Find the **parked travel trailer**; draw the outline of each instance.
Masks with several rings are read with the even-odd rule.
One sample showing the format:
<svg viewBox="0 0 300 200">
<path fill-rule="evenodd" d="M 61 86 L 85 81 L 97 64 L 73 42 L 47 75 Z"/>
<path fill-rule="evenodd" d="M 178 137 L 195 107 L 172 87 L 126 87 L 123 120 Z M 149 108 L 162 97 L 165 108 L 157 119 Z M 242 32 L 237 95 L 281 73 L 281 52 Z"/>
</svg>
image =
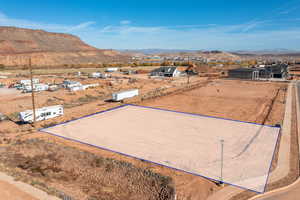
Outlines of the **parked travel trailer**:
<svg viewBox="0 0 300 200">
<path fill-rule="evenodd" d="M 112 100 L 115 101 L 119 101 L 123 100 L 127 98 L 132 98 L 130 97 L 138 96 L 139 94 L 139 93 L 138 89 L 134 89 L 134 90 L 123 91 L 121 92 L 113 93 L 112 96 Z"/>
<path fill-rule="evenodd" d="M 51 92 L 59 90 L 61 87 L 59 85 L 53 84 L 51 85 L 49 85 L 48 91 L 52 91 Z"/>
<path fill-rule="evenodd" d="M 69 88 L 81 86 L 83 85 L 79 82 L 66 80 L 62 82 L 64 83 L 62 84 L 64 88 L 71 89 Z"/>
<path fill-rule="evenodd" d="M 90 74 L 89 73 L 89 78 L 100 78 L 101 77 L 101 73 L 99 72 L 94 72 Z"/>
<path fill-rule="evenodd" d="M 118 71 L 118 68 L 106 68 L 106 70 L 104 71 L 109 72 L 114 72 Z"/>
<path fill-rule="evenodd" d="M 87 90 L 85 89 L 97 87 L 100 85 L 97 83 L 95 84 L 89 84 L 78 86 L 70 87 L 69 90 L 73 92 L 83 90 Z"/>
<path fill-rule="evenodd" d="M 49 89 L 49 86 L 46 84 L 34 84 L 33 87 L 35 92 L 41 91 L 45 91 Z M 27 93 L 32 91 L 32 89 L 31 85 L 24 85 L 23 90 L 24 93 Z"/>
<path fill-rule="evenodd" d="M 23 85 L 31 85 L 31 80 L 20 80 L 20 82 L 19 83 Z M 33 79 L 33 84 L 38 84 L 39 83 L 39 79 Z"/>
<path fill-rule="evenodd" d="M 94 88 L 99 86 L 99 84 L 97 83 L 93 84 L 89 84 L 83 85 L 84 90 L 85 89 L 90 88 Z"/>
<path fill-rule="evenodd" d="M 36 121 L 40 121 L 49 119 L 61 116 L 64 114 L 63 111 L 63 107 L 62 105 L 59 105 L 55 106 L 45 107 L 38 109 L 35 110 L 36 117 Z M 19 118 L 22 122 L 29 123 L 33 123 L 34 119 L 33 112 L 33 110 L 27 110 L 19 113 Z"/>
<path fill-rule="evenodd" d="M 73 92 L 83 90 L 85 90 L 83 86 L 82 85 L 80 86 L 76 86 L 67 88 L 69 89 L 69 91 Z"/>
</svg>

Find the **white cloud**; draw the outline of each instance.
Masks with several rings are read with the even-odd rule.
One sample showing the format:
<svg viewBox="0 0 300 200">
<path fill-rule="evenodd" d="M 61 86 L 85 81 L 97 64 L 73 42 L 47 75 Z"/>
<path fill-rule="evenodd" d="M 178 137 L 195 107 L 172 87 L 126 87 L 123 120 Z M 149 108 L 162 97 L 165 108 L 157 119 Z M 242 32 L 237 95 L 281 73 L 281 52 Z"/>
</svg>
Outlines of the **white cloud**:
<svg viewBox="0 0 300 200">
<path fill-rule="evenodd" d="M 97 46 L 104 48 L 126 49 L 149 48 L 161 48 L 204 49 L 220 49 L 224 50 L 251 49 L 284 48 L 299 49 L 298 45 L 300 42 L 300 28 L 287 28 L 284 30 L 274 28 L 271 30 L 266 30 L 263 25 L 271 24 L 271 21 L 252 21 L 244 24 L 224 25 L 198 25 L 164 26 L 145 27 L 135 26 L 108 26 L 98 31 L 91 35 L 92 39 L 87 40 Z"/>
<path fill-rule="evenodd" d="M 70 25 L 56 24 L 37 22 L 27 20 L 11 18 L 5 15 L 4 13 L 0 12 L 0 26 L 12 26 L 24 28 L 39 29 L 48 30 L 46 31 L 63 32 L 69 32 L 82 30 L 96 23 L 92 21 L 86 22 L 85 22 L 75 25 Z"/>
<path fill-rule="evenodd" d="M 96 24 L 96 22 L 92 21 L 87 21 L 89 22 L 85 22 L 74 26 L 70 27 L 69 31 L 81 30 L 89 27 L 92 25 Z"/>
<path fill-rule="evenodd" d="M 256 28 L 260 26 L 261 25 L 265 24 L 267 21 L 250 21 L 252 22 L 247 23 L 243 29 L 242 27 L 242 32 L 246 32 Z"/>
<path fill-rule="evenodd" d="M 129 20 L 124 20 L 120 21 L 120 24 L 123 25 L 127 25 L 131 24 L 131 21 Z"/>
<path fill-rule="evenodd" d="M 279 48 L 286 48 L 299 49 L 300 39 L 300 29 L 295 26 L 285 27 L 285 30 L 280 29 L 281 25 L 274 26 L 274 21 L 268 20 L 254 20 L 246 23 L 240 24 L 216 25 L 218 24 L 159 26 L 134 26 L 127 22 L 116 26 L 108 25 L 101 28 L 97 28 L 94 21 L 83 22 L 76 25 L 55 24 L 38 22 L 28 20 L 11 18 L 0 12 L 0 26 L 12 26 L 37 29 L 42 29 L 46 31 L 72 33 L 77 35 L 90 44 L 100 48 L 128 49 L 145 48 L 159 48 L 204 49 L 220 49 L 224 50 L 229 49 L 256 49 Z M 276 23 L 287 24 L 286 21 L 281 21 L 277 20 Z M 298 19 L 288 19 L 290 22 L 295 20 L 294 26 Z M 269 31 L 263 26 L 269 25 Z"/>
</svg>

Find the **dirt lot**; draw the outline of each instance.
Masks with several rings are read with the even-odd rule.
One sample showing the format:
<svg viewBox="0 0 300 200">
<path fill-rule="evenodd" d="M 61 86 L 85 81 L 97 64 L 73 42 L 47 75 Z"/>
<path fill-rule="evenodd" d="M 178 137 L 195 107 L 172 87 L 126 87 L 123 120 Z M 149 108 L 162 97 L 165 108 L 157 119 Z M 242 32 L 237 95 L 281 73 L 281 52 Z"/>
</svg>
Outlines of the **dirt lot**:
<svg viewBox="0 0 300 200">
<path fill-rule="evenodd" d="M 280 90 L 278 96 L 275 101 L 274 104 L 276 108 L 272 111 L 265 124 L 273 125 L 282 123 L 284 108 L 284 98 L 286 85 L 281 83 L 261 82 L 256 82 L 232 80 L 215 80 L 205 87 L 182 93 L 142 102 L 141 105 L 163 108 L 167 109 L 200 114 L 250 122 L 263 123 L 267 115 L 273 100 L 275 97 L 278 90 Z"/>
<path fill-rule="evenodd" d="M 225 80 L 212 80 L 208 82 L 206 78 L 197 78 L 191 80 L 203 82 L 203 87 L 182 93 L 144 101 L 139 104 L 155 107 L 160 107 L 169 109 L 202 114 L 227 118 L 260 123 L 266 121 L 267 124 L 281 123 L 283 115 L 285 90 L 280 90 L 276 96 L 276 90 L 286 85 L 274 83 Z M 25 140 L 35 138 L 41 139 L 48 142 L 61 145 L 65 148 L 72 147 L 105 158 L 110 158 L 131 163 L 138 168 L 150 170 L 156 173 L 171 177 L 174 183 L 178 200 L 204 200 L 209 195 L 220 188 L 210 181 L 206 179 L 187 174 L 145 162 L 137 160 L 99 149 L 47 135 L 35 131 L 28 125 L 19 125 L 10 121 L 0 122 L 0 139 L 2 146 L 10 146 L 20 140 Z M 142 95 L 163 88 L 167 91 L 172 88 L 177 87 L 185 83 L 185 79 L 175 80 L 149 80 L 141 77 L 138 81 L 134 81 L 129 83 L 126 77 L 123 82 L 118 82 L 114 80 L 81 80 L 81 82 L 86 83 L 97 82 L 101 84 L 100 87 L 82 92 L 71 93 L 65 90 L 61 90 L 54 92 L 42 92 L 37 94 L 37 102 L 39 106 L 62 104 L 65 106 L 65 116 L 60 118 L 40 123 L 38 127 L 46 126 L 74 118 L 82 116 L 119 105 L 119 103 L 109 103 L 104 100 L 114 91 L 135 87 L 140 88 Z M 0 112 L 13 116 L 20 111 L 31 108 L 29 96 L 22 97 L 11 97 L 7 99 L 0 98 Z M 66 187 L 75 183 L 74 181 L 64 182 L 53 180 L 53 187 L 56 187 L 55 183 L 63 184 Z M 53 78 L 43 78 L 43 82 L 51 82 Z M 85 191 L 78 188 L 78 195 L 82 195 Z M 66 188 L 61 188 L 67 195 L 70 190 Z M 75 80 L 80 80 L 74 77 L 68 77 L 68 79 Z M 62 81 L 64 78 L 56 78 L 55 81 Z M 81 183 L 73 187 L 81 188 Z M 14 153 L 17 147 L 11 147 Z M 72 155 L 67 150 L 65 155 Z M 78 161 L 69 163 L 72 165 Z M 35 177 L 28 173 L 29 177 Z M 82 159 L 80 162 L 85 163 Z"/>
<path fill-rule="evenodd" d="M 227 183 L 260 192 L 264 191 L 265 185 L 280 129 L 275 127 L 263 126 L 215 118 L 192 115 L 130 105 L 125 105 L 112 110 L 102 113 L 41 130 L 43 132 L 57 135 L 118 152 L 138 158 L 150 161 L 192 173 L 197 174 L 216 180 L 220 180 L 220 167 L 221 163 L 220 156 L 220 139 L 225 140 L 226 151 L 224 152 L 223 181 Z M 102 123 L 100 130 L 96 128 L 88 129 L 88 127 L 96 127 Z M 240 168 L 234 168 L 234 166 L 240 166 Z M 264 147 L 264 151 L 260 150 Z M 117 121 L 118 126 L 115 126 Z"/>
</svg>

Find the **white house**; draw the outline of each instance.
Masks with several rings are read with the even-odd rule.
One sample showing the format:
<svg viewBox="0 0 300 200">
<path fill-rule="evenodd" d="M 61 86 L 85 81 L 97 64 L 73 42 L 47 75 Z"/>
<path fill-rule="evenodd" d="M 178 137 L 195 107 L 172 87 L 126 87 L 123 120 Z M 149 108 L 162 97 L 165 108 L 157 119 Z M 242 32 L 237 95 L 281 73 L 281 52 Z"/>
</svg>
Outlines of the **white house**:
<svg viewBox="0 0 300 200">
<path fill-rule="evenodd" d="M 181 72 L 179 71 L 177 67 L 171 66 L 166 66 L 162 67 L 155 69 L 152 71 L 151 70 L 150 76 L 155 76 L 172 77 L 176 77 L 180 76 Z"/>
</svg>

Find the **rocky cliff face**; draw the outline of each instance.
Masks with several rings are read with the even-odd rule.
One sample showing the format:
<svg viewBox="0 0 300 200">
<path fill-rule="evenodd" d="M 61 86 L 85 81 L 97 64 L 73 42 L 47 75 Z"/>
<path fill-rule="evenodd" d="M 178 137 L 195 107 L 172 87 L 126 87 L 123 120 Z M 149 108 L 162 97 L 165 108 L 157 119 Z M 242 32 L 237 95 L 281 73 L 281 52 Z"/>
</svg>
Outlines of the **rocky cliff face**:
<svg viewBox="0 0 300 200">
<path fill-rule="evenodd" d="M 32 58 L 33 65 L 52 65 L 75 64 L 100 63 L 126 60 L 129 58 L 116 51 L 108 50 L 100 50 L 85 43 L 75 36 L 67 34 L 56 33 L 52 33 L 41 30 L 35 30 L 11 27 L 0 27 L 0 63 L 7 66 L 24 65 L 28 64 L 28 59 Z"/>
</svg>

